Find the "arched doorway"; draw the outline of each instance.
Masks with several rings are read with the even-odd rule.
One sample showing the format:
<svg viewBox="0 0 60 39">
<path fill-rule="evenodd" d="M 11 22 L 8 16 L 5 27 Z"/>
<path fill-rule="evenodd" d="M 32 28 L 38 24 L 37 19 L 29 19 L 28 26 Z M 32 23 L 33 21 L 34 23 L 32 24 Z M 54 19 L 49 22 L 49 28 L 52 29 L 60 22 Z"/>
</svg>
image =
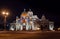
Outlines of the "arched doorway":
<svg viewBox="0 0 60 39">
<path fill-rule="evenodd" d="M 26 26 L 23 26 L 23 30 L 26 30 Z"/>
</svg>

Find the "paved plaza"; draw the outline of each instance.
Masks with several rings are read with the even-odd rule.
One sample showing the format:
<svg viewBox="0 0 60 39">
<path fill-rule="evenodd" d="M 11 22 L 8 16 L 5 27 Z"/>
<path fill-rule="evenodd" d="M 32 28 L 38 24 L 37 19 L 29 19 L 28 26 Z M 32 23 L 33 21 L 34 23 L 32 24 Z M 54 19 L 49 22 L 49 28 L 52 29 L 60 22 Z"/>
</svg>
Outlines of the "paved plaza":
<svg viewBox="0 0 60 39">
<path fill-rule="evenodd" d="M 60 39 L 60 31 L 0 31 L 0 39 Z"/>
</svg>

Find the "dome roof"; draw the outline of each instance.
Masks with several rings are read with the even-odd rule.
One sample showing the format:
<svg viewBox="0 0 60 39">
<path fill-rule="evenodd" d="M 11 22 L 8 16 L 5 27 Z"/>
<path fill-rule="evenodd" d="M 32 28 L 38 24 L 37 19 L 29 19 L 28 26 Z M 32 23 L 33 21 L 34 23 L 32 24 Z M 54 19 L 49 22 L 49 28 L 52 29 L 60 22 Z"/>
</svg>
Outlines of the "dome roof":
<svg viewBox="0 0 60 39">
<path fill-rule="evenodd" d="M 23 16 L 28 16 L 27 13 L 28 12 L 24 12 L 20 15 Z"/>
<path fill-rule="evenodd" d="M 24 9 L 24 10 L 21 15 L 22 16 L 26 16 L 24 17 L 28 16 L 26 11 L 25 10 L 27 9 Z"/>
</svg>

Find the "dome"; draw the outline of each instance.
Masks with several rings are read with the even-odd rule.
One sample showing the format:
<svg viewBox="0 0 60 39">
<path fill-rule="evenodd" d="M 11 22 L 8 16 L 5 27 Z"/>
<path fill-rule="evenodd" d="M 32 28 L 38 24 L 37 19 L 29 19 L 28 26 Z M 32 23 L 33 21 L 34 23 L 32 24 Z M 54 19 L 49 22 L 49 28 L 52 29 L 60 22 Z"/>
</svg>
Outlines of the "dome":
<svg viewBox="0 0 60 39">
<path fill-rule="evenodd" d="M 25 17 L 28 16 L 25 8 L 21 15 L 21 17 Z"/>
<path fill-rule="evenodd" d="M 26 11 L 26 13 L 22 13 L 21 16 L 26 16 L 24 17 L 28 16 L 27 13 Z"/>
</svg>

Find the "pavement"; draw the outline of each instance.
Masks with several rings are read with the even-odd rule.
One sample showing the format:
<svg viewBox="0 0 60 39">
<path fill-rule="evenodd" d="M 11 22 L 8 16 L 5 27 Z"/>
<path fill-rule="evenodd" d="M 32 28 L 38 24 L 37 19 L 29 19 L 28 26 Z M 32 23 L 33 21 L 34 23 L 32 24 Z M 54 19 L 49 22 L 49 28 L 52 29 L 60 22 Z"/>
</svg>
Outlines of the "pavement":
<svg viewBox="0 0 60 39">
<path fill-rule="evenodd" d="M 60 39 L 60 31 L 0 31 L 0 39 Z"/>
</svg>

